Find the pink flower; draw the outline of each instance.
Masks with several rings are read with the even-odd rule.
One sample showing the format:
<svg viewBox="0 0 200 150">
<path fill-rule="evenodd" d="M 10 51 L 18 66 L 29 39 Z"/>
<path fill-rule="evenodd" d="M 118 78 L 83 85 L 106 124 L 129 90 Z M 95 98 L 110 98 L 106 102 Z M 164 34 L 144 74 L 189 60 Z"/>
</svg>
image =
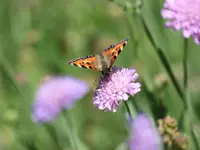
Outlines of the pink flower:
<svg viewBox="0 0 200 150">
<path fill-rule="evenodd" d="M 131 132 L 130 133 L 129 146 L 130 150 L 162 150 L 162 146 L 163 146 L 161 137 L 160 137 L 159 133 L 156 128 L 153 124 L 152 120 L 146 115 L 144 114 L 140 114 L 133 120 L 134 119 L 129 120 L 130 124 L 130 128 Z"/>
<path fill-rule="evenodd" d="M 54 77 L 51 77 L 43 82 L 40 86 L 36 93 L 35 101 L 33 105 L 33 110 L 32 117 L 33 121 L 38 122 L 45 122 L 53 120 L 62 110 L 63 109 L 67 109 L 71 108 L 74 103 L 78 100 L 82 98 L 89 91 L 89 87 L 87 83 L 78 79 L 72 77 L 64 76 L 58 76 Z"/>
<path fill-rule="evenodd" d="M 169 27 L 174 28 L 172 29 L 178 30 L 182 29 L 183 35 L 186 38 L 188 38 L 192 36 L 194 39 L 195 43 L 200 44 L 200 0 L 166 0 L 164 4 L 164 8 L 162 9 L 161 14 L 163 18 L 168 19 L 167 23 L 166 21 L 166 26 Z"/>
<path fill-rule="evenodd" d="M 137 74 L 135 69 L 131 68 L 133 69 L 124 68 L 120 69 L 115 67 L 115 69 L 113 66 L 113 70 L 107 74 L 101 77 L 100 82 L 98 86 L 95 90 L 95 93 L 93 98 L 93 102 L 95 106 L 102 110 L 116 112 L 117 109 L 120 101 L 127 101 L 130 95 L 133 96 L 141 90 L 140 87 L 141 86 L 139 82 L 135 82 L 139 75 Z"/>
</svg>

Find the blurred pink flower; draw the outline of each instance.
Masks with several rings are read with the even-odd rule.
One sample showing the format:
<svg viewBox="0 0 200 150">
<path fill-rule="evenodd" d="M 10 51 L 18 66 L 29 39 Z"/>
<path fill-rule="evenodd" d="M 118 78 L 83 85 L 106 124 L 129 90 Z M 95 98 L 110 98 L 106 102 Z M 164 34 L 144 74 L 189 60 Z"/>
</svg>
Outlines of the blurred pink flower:
<svg viewBox="0 0 200 150">
<path fill-rule="evenodd" d="M 163 18 L 168 19 L 167 23 L 166 21 L 166 26 L 168 27 L 172 27 L 173 29 L 178 30 L 182 29 L 183 33 L 183 35 L 185 38 L 189 38 L 191 35 L 194 39 L 195 43 L 200 44 L 200 0 L 166 0 L 164 4 L 164 8 L 162 9 L 161 14 Z"/>
<path fill-rule="evenodd" d="M 159 133 L 156 128 L 153 124 L 152 120 L 146 115 L 144 114 L 139 114 L 134 120 L 132 119 L 129 120 L 130 126 L 130 135 L 131 133 L 129 140 L 129 149 L 132 150 L 161 150 L 163 149 L 162 140 L 159 134 Z"/>
<path fill-rule="evenodd" d="M 32 120 L 35 122 L 45 122 L 53 120 L 62 110 L 63 109 L 67 109 L 71 108 L 74 103 L 78 100 L 82 98 L 89 91 L 89 87 L 87 83 L 78 79 L 72 77 L 64 76 L 54 76 L 56 77 L 51 77 L 43 81 L 40 86 L 36 93 L 35 101 L 33 105 Z"/>
</svg>

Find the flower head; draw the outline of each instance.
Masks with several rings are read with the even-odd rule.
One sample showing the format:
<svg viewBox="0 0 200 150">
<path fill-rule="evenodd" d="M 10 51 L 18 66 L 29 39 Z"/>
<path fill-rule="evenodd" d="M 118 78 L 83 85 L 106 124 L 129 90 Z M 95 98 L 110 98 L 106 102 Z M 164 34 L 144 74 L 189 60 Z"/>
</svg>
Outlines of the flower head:
<svg viewBox="0 0 200 150">
<path fill-rule="evenodd" d="M 126 68 L 120 69 L 116 67 L 113 67 L 112 71 L 105 75 L 100 78 L 100 82 L 98 86 L 95 90 L 95 93 L 93 98 L 93 102 L 95 106 L 102 110 L 116 112 L 117 109 L 120 101 L 124 101 L 128 100 L 129 96 L 130 95 L 134 95 L 140 91 L 140 83 L 134 81 L 138 78 L 139 75 L 137 74 L 135 69 L 130 69 Z"/>
<path fill-rule="evenodd" d="M 153 124 L 152 120 L 146 115 L 142 114 L 139 114 L 136 118 L 136 119 L 131 121 L 130 124 L 131 130 L 130 134 L 131 134 L 129 141 L 129 146 L 130 150 L 161 150 L 162 148 L 162 142 L 161 137 L 160 137 L 158 132 Z"/>
<path fill-rule="evenodd" d="M 51 77 L 46 80 L 42 83 L 36 93 L 35 101 L 33 105 L 33 110 L 32 117 L 33 121 L 38 122 L 46 122 L 54 119 L 59 113 L 63 108 L 67 109 L 71 107 L 76 101 L 80 99 L 88 92 L 89 88 L 87 84 L 85 82 L 72 77 L 63 76 L 59 76 L 57 77 Z"/>
<path fill-rule="evenodd" d="M 167 28 L 168 27 L 171 27 L 175 29 L 175 30 L 179 30 L 182 29 L 183 31 L 183 36 L 186 38 L 192 36 L 197 44 L 200 44 L 200 1 L 198 0 L 166 0 L 164 4 L 164 8 L 163 8 L 161 13 L 163 18 L 170 20 L 166 23 Z"/>
</svg>

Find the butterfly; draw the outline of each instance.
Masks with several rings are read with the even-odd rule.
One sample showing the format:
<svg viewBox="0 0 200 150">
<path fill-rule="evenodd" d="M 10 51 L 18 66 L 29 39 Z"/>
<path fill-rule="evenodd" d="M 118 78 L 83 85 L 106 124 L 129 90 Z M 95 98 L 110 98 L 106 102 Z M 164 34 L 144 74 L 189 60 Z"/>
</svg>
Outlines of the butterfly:
<svg viewBox="0 0 200 150">
<path fill-rule="evenodd" d="M 125 38 L 125 39 L 115 44 L 111 45 L 102 52 L 98 54 L 82 57 L 79 58 L 71 61 L 69 61 L 69 65 L 70 64 L 74 66 L 78 66 L 76 67 L 91 69 L 97 71 L 102 72 L 102 74 L 108 73 L 111 69 L 112 66 L 116 59 L 119 55 L 123 49 L 126 45 L 129 39 L 127 38 Z"/>
</svg>

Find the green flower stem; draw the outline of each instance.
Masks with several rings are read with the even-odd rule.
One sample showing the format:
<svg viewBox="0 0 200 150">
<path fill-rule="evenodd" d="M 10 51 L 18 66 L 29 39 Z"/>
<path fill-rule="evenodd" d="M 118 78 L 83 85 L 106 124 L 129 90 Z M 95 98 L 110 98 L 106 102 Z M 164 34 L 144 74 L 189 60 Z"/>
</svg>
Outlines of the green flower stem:
<svg viewBox="0 0 200 150">
<path fill-rule="evenodd" d="M 188 58 L 188 41 L 189 40 L 185 39 L 184 44 L 183 60 L 183 80 L 184 94 L 185 108 L 186 110 L 189 106 L 190 108 L 190 100 L 188 88 L 188 64 L 187 66 Z"/>
<path fill-rule="evenodd" d="M 133 117 L 131 113 L 131 111 L 128 105 L 127 101 L 124 101 L 125 106 L 127 110 L 128 114 L 132 119 Z"/>
<path fill-rule="evenodd" d="M 63 111 L 64 117 L 64 118 L 66 121 L 66 127 L 68 136 L 73 150 L 78 150 L 76 140 L 74 133 L 74 130 L 72 128 L 72 122 L 71 117 L 68 111 Z M 70 125 L 71 123 L 71 127 Z"/>
<path fill-rule="evenodd" d="M 63 148 L 59 143 L 58 137 L 57 136 L 56 131 L 52 125 L 50 124 L 46 124 L 45 127 L 47 131 L 55 143 L 56 147 L 59 149 L 63 149 Z"/>
<path fill-rule="evenodd" d="M 184 104 L 184 108 L 180 116 L 180 122 L 181 122 L 183 123 L 186 111 L 187 111 L 188 107 L 188 97 L 189 99 L 188 94 L 189 94 L 188 91 L 187 86 L 188 88 L 188 77 L 187 62 L 187 57 L 188 45 L 188 41 L 187 38 L 184 42 L 184 46 L 183 57 L 183 82 L 184 96 L 183 98 L 185 106 Z"/>
<path fill-rule="evenodd" d="M 196 138 L 193 132 L 192 127 L 192 120 L 194 120 L 196 119 L 196 115 L 192 108 L 191 104 L 190 93 L 188 87 L 188 41 L 186 38 L 184 42 L 183 60 L 183 81 L 184 95 L 185 107 L 181 115 L 181 121 L 186 121 L 181 123 L 184 123 L 184 129 L 189 133 L 191 132 L 192 137 L 191 138 L 192 141 L 197 149 L 199 149 L 198 146 L 199 148 L 198 141 L 197 143 Z M 187 125 L 185 125 L 185 122 L 187 122 Z"/>
<path fill-rule="evenodd" d="M 183 72 L 184 70 L 183 75 L 184 87 L 184 91 L 187 91 L 188 83 L 188 70 L 187 66 L 188 54 L 188 41 L 186 38 L 184 42 L 184 46 L 183 61 Z"/>
<path fill-rule="evenodd" d="M 134 33 L 134 29 L 132 28 L 133 24 L 134 19 L 133 21 L 133 14 L 132 16 L 131 12 L 127 12 L 126 10 L 125 19 L 126 17 L 126 22 L 129 33 L 130 32 L 129 36 L 130 34 L 130 38 L 132 42 L 131 45 L 132 43 L 132 47 L 134 50 L 133 58 L 134 57 L 136 57 L 132 59 L 136 59 L 138 56 L 138 41 L 135 39 L 137 39 L 135 34 Z"/>
<path fill-rule="evenodd" d="M 4 53 L 0 53 L 0 65 L 1 63 L 4 69 L 5 69 L 8 74 L 8 75 L 10 78 L 11 80 L 12 78 L 13 83 L 16 88 L 20 93 L 20 94 L 24 95 L 21 93 L 23 93 L 20 89 L 20 88 L 17 82 L 16 81 L 15 79 L 14 81 L 14 76 L 15 72 L 14 69 L 13 69 L 11 64 L 10 63 L 3 54 Z"/>
<path fill-rule="evenodd" d="M 193 126 L 191 130 L 193 131 L 191 131 L 192 133 L 193 139 L 197 150 L 200 150 L 200 147 L 198 137 L 198 132 L 197 132 L 193 129 L 196 127 Z"/>
<path fill-rule="evenodd" d="M 154 42 L 153 38 L 150 33 L 150 31 L 149 31 L 147 26 L 146 26 L 145 22 L 141 16 L 141 19 L 143 23 L 144 29 L 147 34 L 147 36 L 152 44 L 154 48 L 155 49 L 158 56 L 159 56 L 160 60 L 168 73 L 170 78 L 172 82 L 175 87 L 176 90 L 180 97 L 183 101 L 183 102 L 186 106 L 186 102 L 184 100 L 184 95 L 182 90 L 179 84 L 176 79 L 174 74 L 168 61 L 161 48 L 157 47 L 155 42 Z"/>
</svg>

